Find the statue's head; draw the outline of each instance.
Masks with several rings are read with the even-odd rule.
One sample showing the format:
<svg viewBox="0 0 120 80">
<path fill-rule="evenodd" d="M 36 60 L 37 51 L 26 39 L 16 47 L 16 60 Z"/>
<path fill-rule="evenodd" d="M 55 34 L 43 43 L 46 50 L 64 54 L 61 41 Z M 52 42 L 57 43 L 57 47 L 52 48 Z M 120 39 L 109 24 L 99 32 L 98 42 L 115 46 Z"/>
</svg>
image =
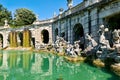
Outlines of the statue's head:
<svg viewBox="0 0 120 80">
<path fill-rule="evenodd" d="M 104 29 L 104 25 L 102 25 L 101 24 L 100 29 Z"/>
<path fill-rule="evenodd" d="M 119 31 L 115 29 L 112 33 L 113 34 L 113 38 L 117 39 L 118 38 L 120 37 L 119 35 Z"/>
</svg>

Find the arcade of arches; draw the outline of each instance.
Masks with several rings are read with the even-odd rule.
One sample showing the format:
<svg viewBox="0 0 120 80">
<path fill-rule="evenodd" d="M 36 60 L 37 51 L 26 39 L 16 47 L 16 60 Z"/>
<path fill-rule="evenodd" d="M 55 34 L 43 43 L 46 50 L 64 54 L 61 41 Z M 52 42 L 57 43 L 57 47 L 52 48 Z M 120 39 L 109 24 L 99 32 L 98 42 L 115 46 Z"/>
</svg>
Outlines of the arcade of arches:
<svg viewBox="0 0 120 80">
<path fill-rule="evenodd" d="M 8 41 L 10 45 L 10 47 L 15 47 L 20 46 L 27 47 L 31 47 L 31 32 L 27 29 L 26 28 L 23 32 L 19 32 L 13 31 L 10 32 L 8 37 Z"/>
<path fill-rule="evenodd" d="M 36 34 L 32 34 L 35 32 L 33 32 L 26 28 L 27 29 L 25 29 L 22 31 L 17 31 L 13 30 L 6 34 L 9 36 L 6 36 L 7 45 L 6 48 L 7 46 L 14 47 L 21 47 L 19 46 L 24 47 L 35 47 L 36 49 L 36 44 L 38 46 L 44 43 L 45 44 L 46 44 L 50 43 L 52 39 L 50 40 L 48 39 L 52 36 L 48 36 L 51 34 L 49 34 L 49 30 L 45 29 L 41 30 L 43 31 L 39 30 L 38 34 L 40 31 L 41 34 L 39 34 L 36 36 Z M 0 34 L 0 48 L 1 50 L 4 46 L 5 49 L 4 44 L 5 46 L 3 39 L 4 35 L 3 37 L 4 34 Z M 39 41 L 38 43 L 36 42 Z"/>
</svg>

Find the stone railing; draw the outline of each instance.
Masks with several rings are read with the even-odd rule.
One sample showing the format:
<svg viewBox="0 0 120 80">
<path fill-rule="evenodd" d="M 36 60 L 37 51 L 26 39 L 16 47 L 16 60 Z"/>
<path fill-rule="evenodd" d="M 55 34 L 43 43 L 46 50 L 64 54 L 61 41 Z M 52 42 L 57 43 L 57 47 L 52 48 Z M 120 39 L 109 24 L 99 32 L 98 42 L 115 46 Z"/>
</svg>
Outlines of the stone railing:
<svg viewBox="0 0 120 80">
<path fill-rule="evenodd" d="M 63 18 L 69 15 L 73 14 L 86 8 L 89 6 L 94 5 L 92 4 L 98 3 L 102 1 L 104 1 L 106 0 L 97 0 L 92 2 L 86 1 L 82 2 L 79 4 L 73 7 L 72 8 L 65 11 L 61 14 L 60 14 L 54 18 L 54 21 L 59 20 L 57 19 Z M 105 1 L 109 1 L 110 0 L 108 0 Z"/>
<path fill-rule="evenodd" d="M 81 10 L 85 8 L 86 6 L 85 7 L 85 2 L 83 2 L 79 4 L 71 9 L 71 14 Z"/>
<path fill-rule="evenodd" d="M 40 24 L 52 23 L 53 21 L 53 19 L 45 19 L 47 20 L 43 20 L 39 21 L 39 25 Z"/>
</svg>

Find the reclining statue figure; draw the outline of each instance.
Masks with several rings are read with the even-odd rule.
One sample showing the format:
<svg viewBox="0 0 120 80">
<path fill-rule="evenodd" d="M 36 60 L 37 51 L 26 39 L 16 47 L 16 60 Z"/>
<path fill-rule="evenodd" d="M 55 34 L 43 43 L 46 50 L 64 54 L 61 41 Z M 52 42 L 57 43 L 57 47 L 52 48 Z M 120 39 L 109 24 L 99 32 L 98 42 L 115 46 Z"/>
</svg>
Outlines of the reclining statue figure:
<svg viewBox="0 0 120 80">
<path fill-rule="evenodd" d="M 88 41 L 87 47 L 85 48 L 84 53 L 86 53 L 87 56 L 92 55 L 95 53 L 96 47 L 98 44 L 90 35 L 86 34 L 86 38 Z"/>
</svg>

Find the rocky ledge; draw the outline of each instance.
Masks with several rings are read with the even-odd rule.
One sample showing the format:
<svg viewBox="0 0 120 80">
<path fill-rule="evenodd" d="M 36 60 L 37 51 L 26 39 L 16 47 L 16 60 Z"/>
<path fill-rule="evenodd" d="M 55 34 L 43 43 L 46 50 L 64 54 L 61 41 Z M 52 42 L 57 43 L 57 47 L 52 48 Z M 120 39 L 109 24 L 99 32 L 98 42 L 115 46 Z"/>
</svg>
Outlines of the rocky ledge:
<svg viewBox="0 0 120 80">
<path fill-rule="evenodd" d="M 104 63 L 99 59 L 97 59 L 93 61 L 93 65 L 95 65 L 97 67 L 105 67 L 105 63 Z"/>
<path fill-rule="evenodd" d="M 111 65 L 111 70 L 116 74 L 119 76 L 120 76 L 120 63 L 116 64 Z"/>
<path fill-rule="evenodd" d="M 4 50 L 24 50 L 22 51 L 27 50 L 32 50 L 34 48 L 30 47 L 8 47 Z"/>
</svg>

